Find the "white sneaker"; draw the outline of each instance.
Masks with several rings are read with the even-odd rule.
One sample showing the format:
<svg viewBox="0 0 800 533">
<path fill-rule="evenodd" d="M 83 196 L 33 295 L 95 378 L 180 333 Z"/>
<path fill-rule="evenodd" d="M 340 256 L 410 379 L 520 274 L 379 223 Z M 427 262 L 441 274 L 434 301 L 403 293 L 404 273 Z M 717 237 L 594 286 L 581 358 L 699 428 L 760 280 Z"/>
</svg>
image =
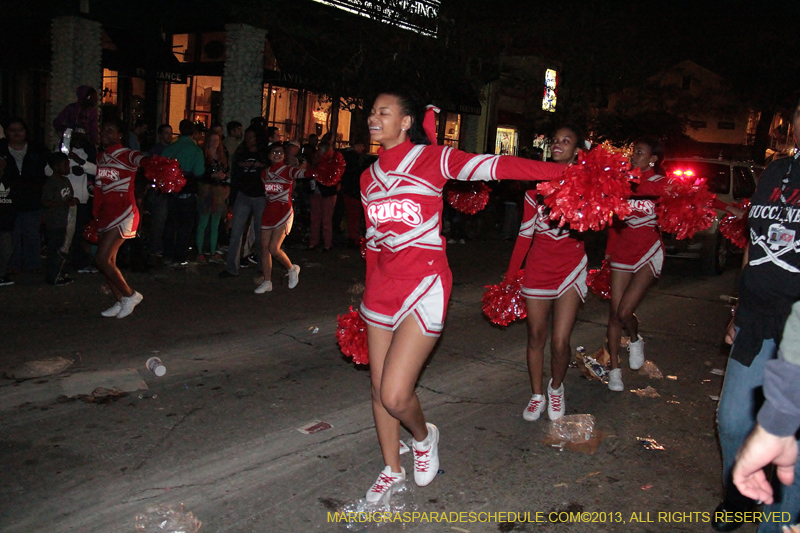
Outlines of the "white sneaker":
<svg viewBox="0 0 800 533">
<path fill-rule="evenodd" d="M 298 283 L 299 279 L 300 266 L 294 263 L 291 268 L 286 275 L 289 277 L 288 287 L 291 289 L 296 287 Z"/>
<path fill-rule="evenodd" d="M 613 391 L 619 392 L 624 390 L 624 386 L 621 375 L 621 368 L 612 369 L 609 373 L 609 377 L 608 388 Z"/>
<path fill-rule="evenodd" d="M 552 378 L 548 385 L 547 391 L 548 397 L 548 416 L 550 420 L 556 420 L 564 416 L 565 411 L 564 388 L 563 382 L 557 391 L 551 388 L 552 382 Z"/>
<path fill-rule="evenodd" d="M 375 503 L 380 502 L 384 498 L 388 499 L 393 494 L 405 486 L 406 474 L 405 470 L 401 466 L 401 472 L 397 473 L 392 471 L 391 467 L 387 465 L 381 473 L 375 482 L 366 493 L 366 501 L 369 503 Z"/>
<path fill-rule="evenodd" d="M 527 421 L 534 421 L 539 419 L 545 407 L 545 399 L 544 395 L 539 395 L 533 394 L 527 406 L 523 412 L 523 418 Z"/>
<path fill-rule="evenodd" d="M 143 296 L 134 290 L 134 294 L 129 297 L 123 297 L 121 301 L 121 308 L 119 312 L 116 316 L 119 319 L 125 318 L 131 314 L 136 306 L 143 300 Z"/>
<path fill-rule="evenodd" d="M 637 341 L 628 343 L 629 361 L 629 365 L 632 370 L 637 370 L 641 368 L 645 362 L 644 351 L 644 342 L 641 336 L 639 334 Z"/>
<path fill-rule="evenodd" d="M 104 317 L 115 317 L 119 314 L 122 309 L 122 305 L 119 301 L 114 303 L 115 304 L 100 314 Z"/>
<path fill-rule="evenodd" d="M 421 487 L 430 484 L 438 473 L 439 467 L 438 449 L 439 437 L 439 431 L 437 427 L 431 423 L 427 423 L 428 435 L 424 441 L 420 442 L 413 440 L 414 466 L 414 478 L 417 485 Z"/>
<path fill-rule="evenodd" d="M 262 294 L 266 292 L 271 292 L 272 290 L 272 282 L 268 280 L 267 281 L 263 281 L 254 291 L 255 294 Z"/>
</svg>

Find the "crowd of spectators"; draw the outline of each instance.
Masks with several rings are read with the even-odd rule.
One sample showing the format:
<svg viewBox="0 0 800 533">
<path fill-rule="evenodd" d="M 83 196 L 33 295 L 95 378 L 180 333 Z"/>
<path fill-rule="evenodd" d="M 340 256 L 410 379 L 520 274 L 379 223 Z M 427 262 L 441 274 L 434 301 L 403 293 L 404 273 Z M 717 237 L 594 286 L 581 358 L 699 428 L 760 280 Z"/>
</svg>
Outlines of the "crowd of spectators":
<svg viewBox="0 0 800 533">
<path fill-rule="evenodd" d="M 221 277 L 236 276 L 241 268 L 261 265 L 260 222 L 266 200 L 262 175 L 268 166 L 267 149 L 277 143 L 283 143 L 286 164 L 303 170 L 314 164 L 325 150 L 333 149 L 329 133 L 320 140 L 315 133 L 300 139 L 283 139 L 280 129 L 267 123 L 263 117 L 254 117 L 248 126 L 234 120 L 224 126 L 184 120 L 178 125 L 162 124 L 155 128 L 142 118 L 134 120 L 121 135 L 123 145 L 144 155 L 177 159 L 187 184 L 179 191 L 167 194 L 152 186 L 141 170 L 137 177 L 136 198 L 141 218 L 136 239 L 127 240 L 120 251 L 120 264 L 136 269 L 164 266 L 179 268 L 191 262 L 221 264 Z M 45 282 L 56 286 L 71 283 L 73 273 L 90 274 L 99 272 L 94 262 L 95 247 L 82 236 L 91 219 L 97 156 L 103 149 L 99 131 L 98 95 L 92 87 L 80 86 L 76 91 L 77 101 L 65 107 L 53 124 L 54 139 L 63 139 L 55 153 L 30 136 L 28 127 L 21 118 L 12 118 L 3 124 L 4 137 L 0 138 L 0 286 L 14 285 L 14 277 L 23 272 L 42 274 Z M 292 201 L 295 207 L 295 230 L 288 243 L 328 251 L 340 240 L 358 248 L 363 230 L 363 212 L 358 191 L 358 178 L 373 158 L 366 153 L 364 142 L 358 142 L 343 149 L 348 167 L 341 184 L 330 188 L 305 179 L 295 185 Z"/>
</svg>

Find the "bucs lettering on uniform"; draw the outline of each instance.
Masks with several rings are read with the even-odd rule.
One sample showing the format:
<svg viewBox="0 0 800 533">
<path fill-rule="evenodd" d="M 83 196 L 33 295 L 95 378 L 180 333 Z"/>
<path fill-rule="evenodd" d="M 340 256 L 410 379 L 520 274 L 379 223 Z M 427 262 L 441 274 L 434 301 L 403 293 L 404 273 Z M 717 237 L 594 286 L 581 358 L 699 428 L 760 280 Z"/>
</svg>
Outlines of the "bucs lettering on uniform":
<svg viewBox="0 0 800 533">
<path fill-rule="evenodd" d="M 115 181 L 119 179 L 119 171 L 116 169 L 104 167 L 98 168 L 97 178 L 103 178 Z"/>
<path fill-rule="evenodd" d="M 417 226 L 422 222 L 421 213 L 421 208 L 419 204 L 410 200 L 391 200 L 369 205 L 368 210 L 369 221 L 376 225 L 390 221 L 403 222 L 411 226 Z"/>
<path fill-rule="evenodd" d="M 652 200 L 630 199 L 629 198 L 628 203 L 632 211 L 641 213 L 641 215 L 655 215 L 655 204 Z"/>
</svg>

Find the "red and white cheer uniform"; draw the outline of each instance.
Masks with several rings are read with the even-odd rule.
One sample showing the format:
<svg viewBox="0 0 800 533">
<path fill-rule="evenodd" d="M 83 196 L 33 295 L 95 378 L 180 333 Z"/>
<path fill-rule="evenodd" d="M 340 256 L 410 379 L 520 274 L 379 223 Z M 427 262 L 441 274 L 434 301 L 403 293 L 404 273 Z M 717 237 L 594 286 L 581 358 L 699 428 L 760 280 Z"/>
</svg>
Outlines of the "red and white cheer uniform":
<svg viewBox="0 0 800 533">
<path fill-rule="evenodd" d="M 94 184 L 94 198 L 93 213 L 98 222 L 98 233 L 117 229 L 122 237 L 126 239 L 135 237 L 139 221 L 139 214 L 134 193 L 134 187 L 137 170 L 141 162 L 146 156 L 140 152 L 123 147 L 120 143 L 109 147 L 100 154 L 97 160 L 97 172 Z"/>
<path fill-rule="evenodd" d="M 405 142 L 381 153 L 379 159 L 363 173 L 360 180 L 362 201 L 367 220 L 366 247 L 367 270 L 366 287 L 360 313 L 369 325 L 394 331 L 406 316 L 413 313 L 423 333 L 429 336 L 438 336 L 442 331 L 452 284 L 452 277 L 445 252 L 445 239 L 441 236 L 442 190 L 448 179 L 464 181 L 482 181 L 503 179 L 548 180 L 561 176 L 564 166 L 505 156 L 468 154 L 445 146 L 417 145 Z"/>
<path fill-rule="evenodd" d="M 624 220 L 615 222 L 609 229 L 606 253 L 610 258 L 610 266 L 612 270 L 634 273 L 647 265 L 655 277 L 659 277 L 662 269 L 664 257 L 664 248 L 656 217 L 656 202 L 664 193 L 670 181 L 667 177 L 655 173 L 651 168 L 642 174 L 635 191 L 628 200 L 631 212 Z"/>
<path fill-rule="evenodd" d="M 588 291 L 586 283 L 588 261 L 584 249 L 584 242 L 574 237 L 567 227 L 557 228 L 557 222 L 549 219 L 547 207 L 537 201 L 537 191 L 531 190 L 525 193 L 523 219 L 507 273 L 506 279 L 514 279 L 525 259 L 525 269 L 521 292 L 524 297 L 535 299 L 557 299 L 574 287 L 583 302 Z"/>
<path fill-rule="evenodd" d="M 274 230 L 286 225 L 286 235 L 290 232 L 293 219 L 293 209 L 291 199 L 294 180 L 304 178 L 304 171 L 283 163 L 272 165 L 262 174 L 267 202 L 262 214 L 261 225 L 261 230 Z"/>
</svg>

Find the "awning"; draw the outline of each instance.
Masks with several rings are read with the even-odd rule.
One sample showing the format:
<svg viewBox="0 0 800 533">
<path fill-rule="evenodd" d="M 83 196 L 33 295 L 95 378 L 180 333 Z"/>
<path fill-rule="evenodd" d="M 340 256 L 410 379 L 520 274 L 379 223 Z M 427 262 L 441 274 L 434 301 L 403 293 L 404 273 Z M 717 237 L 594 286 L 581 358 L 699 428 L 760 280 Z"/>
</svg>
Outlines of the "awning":
<svg viewBox="0 0 800 533">
<path fill-rule="evenodd" d="M 169 83 L 186 83 L 187 65 L 179 61 L 172 52 L 171 46 L 164 41 L 159 35 L 139 30 L 116 28 L 106 26 L 104 30 L 110 42 L 104 42 L 103 57 L 103 67 L 132 76 L 147 78 L 154 77 L 157 81 Z"/>
</svg>

